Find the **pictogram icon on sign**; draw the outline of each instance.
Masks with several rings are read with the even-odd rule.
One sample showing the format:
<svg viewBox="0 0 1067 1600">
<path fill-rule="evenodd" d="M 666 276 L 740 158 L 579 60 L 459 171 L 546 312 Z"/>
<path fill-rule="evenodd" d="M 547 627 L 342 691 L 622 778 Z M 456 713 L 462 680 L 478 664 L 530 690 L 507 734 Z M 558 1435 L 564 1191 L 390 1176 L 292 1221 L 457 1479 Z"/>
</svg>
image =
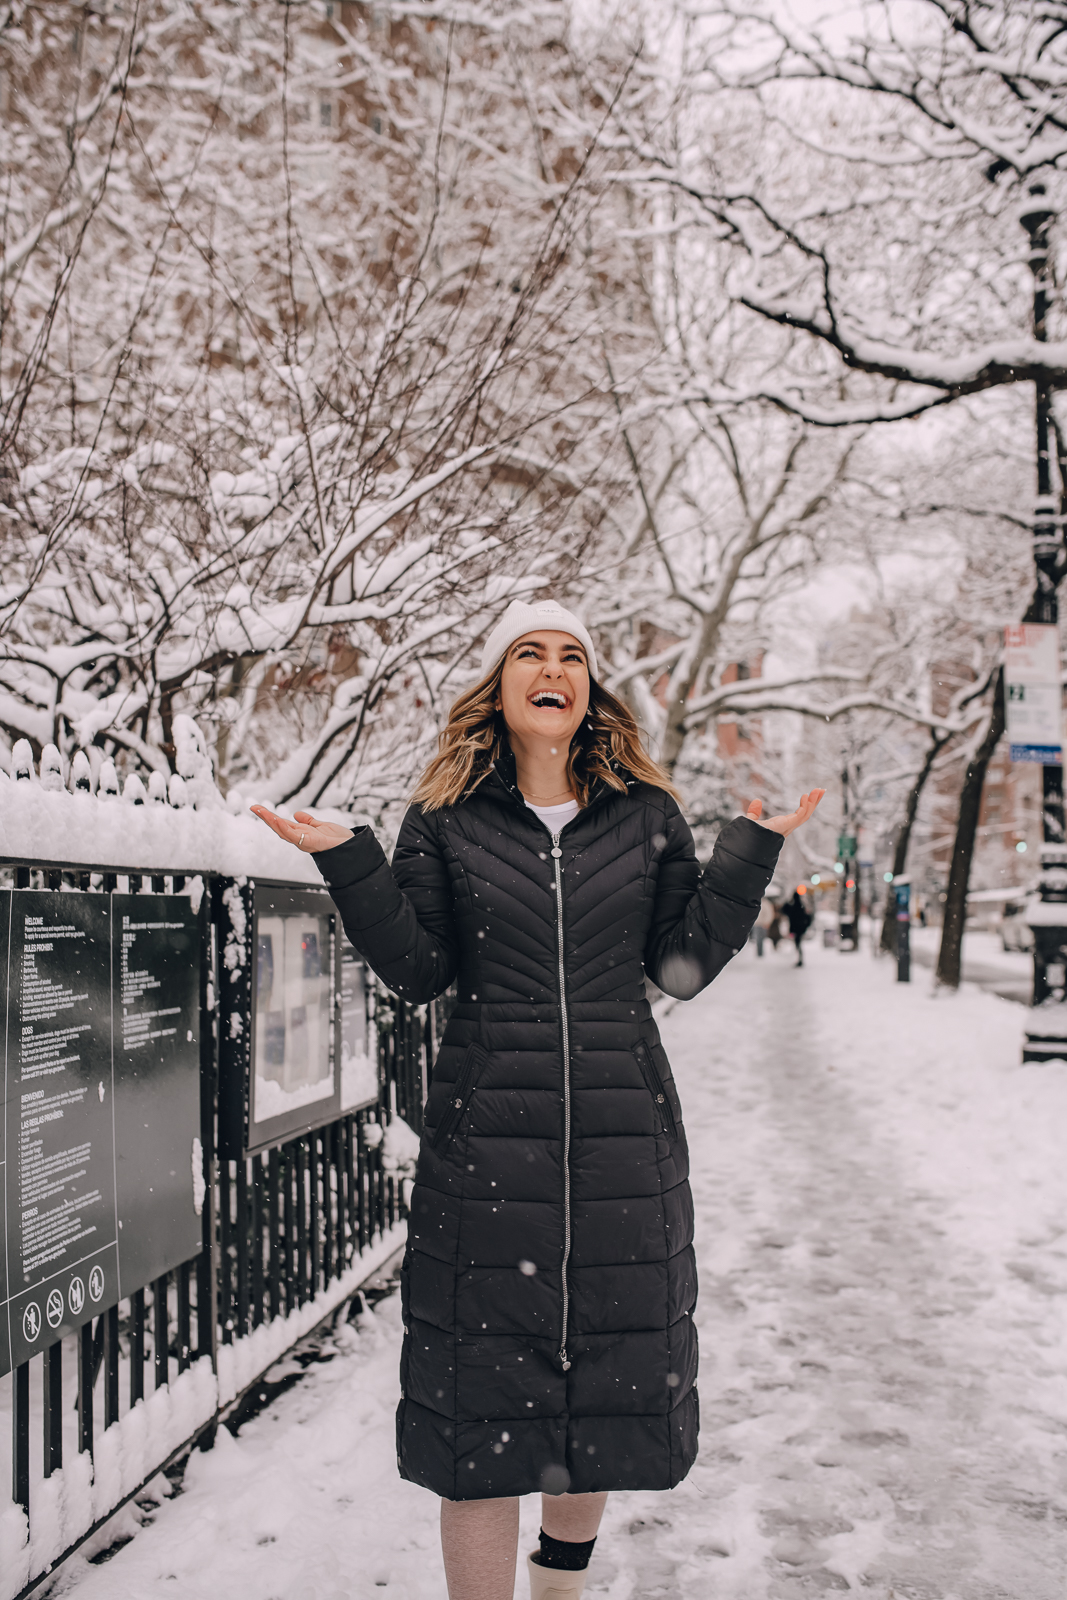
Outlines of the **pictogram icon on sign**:
<svg viewBox="0 0 1067 1600">
<path fill-rule="evenodd" d="M 63 1296 L 59 1288 L 53 1288 L 48 1295 L 46 1303 L 46 1316 L 50 1327 L 54 1328 L 58 1327 L 63 1318 L 64 1307 Z"/>
<path fill-rule="evenodd" d="M 80 1277 L 75 1277 L 70 1283 L 68 1291 L 68 1301 L 72 1315 L 78 1316 L 83 1306 L 85 1298 L 85 1290 L 84 1285 Z"/>
<path fill-rule="evenodd" d="M 105 1279 L 104 1270 L 96 1264 L 90 1272 L 88 1284 L 89 1294 L 92 1301 L 97 1302 L 102 1298 L 105 1286 Z"/>
<path fill-rule="evenodd" d="M 32 1302 L 25 1307 L 22 1324 L 24 1337 L 27 1343 L 34 1343 L 42 1330 L 41 1314 L 39 1306 Z"/>
</svg>

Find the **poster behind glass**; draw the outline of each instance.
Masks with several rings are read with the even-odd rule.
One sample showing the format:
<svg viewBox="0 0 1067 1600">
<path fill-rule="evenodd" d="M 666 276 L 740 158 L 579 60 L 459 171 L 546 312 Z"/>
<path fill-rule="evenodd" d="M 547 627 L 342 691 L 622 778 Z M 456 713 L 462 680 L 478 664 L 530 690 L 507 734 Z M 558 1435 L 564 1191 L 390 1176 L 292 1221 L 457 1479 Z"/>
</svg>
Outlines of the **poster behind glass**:
<svg viewBox="0 0 1067 1600">
<path fill-rule="evenodd" d="M 356 952 L 346 941 L 342 941 L 341 962 L 340 1042 L 341 1060 L 341 1107 L 346 1112 L 376 1102 L 379 1093 L 376 1030 L 368 1016 L 366 967 Z"/>
<path fill-rule="evenodd" d="M 328 912 L 272 909 L 257 916 L 254 1046 L 250 1121 L 258 1126 L 336 1097 L 332 1031 L 333 918 Z"/>
</svg>

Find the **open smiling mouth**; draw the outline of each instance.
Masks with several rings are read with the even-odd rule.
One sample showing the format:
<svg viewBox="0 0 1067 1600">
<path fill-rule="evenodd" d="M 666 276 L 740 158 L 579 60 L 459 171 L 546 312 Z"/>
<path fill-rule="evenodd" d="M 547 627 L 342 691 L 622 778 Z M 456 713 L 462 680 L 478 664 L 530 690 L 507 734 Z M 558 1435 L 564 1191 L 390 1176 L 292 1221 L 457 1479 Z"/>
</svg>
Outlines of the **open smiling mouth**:
<svg viewBox="0 0 1067 1600">
<path fill-rule="evenodd" d="M 531 703 L 536 707 L 564 711 L 568 708 L 569 702 L 566 696 L 554 691 L 540 691 L 529 697 Z"/>
</svg>

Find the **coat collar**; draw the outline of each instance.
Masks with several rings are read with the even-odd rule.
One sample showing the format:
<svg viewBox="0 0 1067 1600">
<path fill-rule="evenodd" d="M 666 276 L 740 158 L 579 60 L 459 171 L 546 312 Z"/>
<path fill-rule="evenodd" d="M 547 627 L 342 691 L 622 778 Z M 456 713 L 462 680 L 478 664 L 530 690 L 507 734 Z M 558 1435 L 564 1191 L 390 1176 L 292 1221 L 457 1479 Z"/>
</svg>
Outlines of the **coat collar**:
<svg viewBox="0 0 1067 1600">
<path fill-rule="evenodd" d="M 465 794 L 464 800 L 469 799 L 476 791 L 483 792 L 502 802 L 526 808 L 526 803 L 517 783 L 517 768 L 513 752 L 507 748 Z M 594 785 L 587 805 L 578 815 L 587 815 L 613 795 L 617 796 L 620 792 L 601 779 Z M 628 791 L 638 781 L 619 762 L 613 762 L 613 769 L 624 779 Z"/>
</svg>

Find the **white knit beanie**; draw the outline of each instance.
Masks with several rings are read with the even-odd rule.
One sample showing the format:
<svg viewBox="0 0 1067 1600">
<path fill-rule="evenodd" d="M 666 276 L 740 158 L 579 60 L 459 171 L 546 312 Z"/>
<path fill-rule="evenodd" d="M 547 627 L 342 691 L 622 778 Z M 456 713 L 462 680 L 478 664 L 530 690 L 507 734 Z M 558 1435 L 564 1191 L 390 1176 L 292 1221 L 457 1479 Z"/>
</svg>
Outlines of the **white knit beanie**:
<svg viewBox="0 0 1067 1600">
<path fill-rule="evenodd" d="M 486 677 L 500 661 L 511 645 L 529 633 L 539 630 L 568 633 L 577 639 L 585 648 L 590 676 L 595 680 L 598 675 L 597 659 L 591 636 L 579 618 L 553 600 L 544 600 L 529 604 L 515 599 L 509 606 L 487 637 L 482 653 L 481 674 Z"/>
</svg>

